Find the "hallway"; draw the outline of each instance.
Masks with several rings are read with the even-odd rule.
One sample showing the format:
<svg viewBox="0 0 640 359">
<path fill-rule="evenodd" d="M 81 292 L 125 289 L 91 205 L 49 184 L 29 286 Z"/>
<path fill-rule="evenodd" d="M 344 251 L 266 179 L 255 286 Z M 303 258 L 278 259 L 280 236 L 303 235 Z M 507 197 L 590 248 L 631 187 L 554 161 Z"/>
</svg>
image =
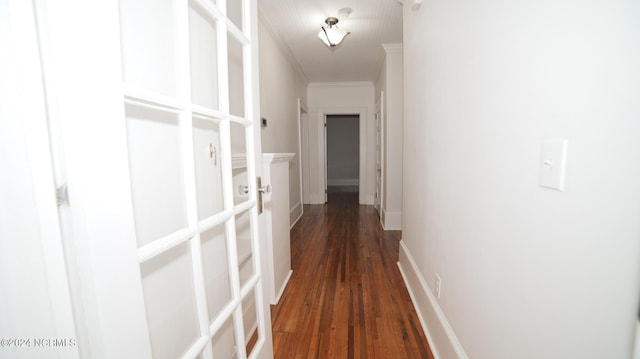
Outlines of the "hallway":
<svg viewBox="0 0 640 359">
<path fill-rule="evenodd" d="M 383 231 L 374 208 L 370 206 L 359 206 L 357 192 L 330 192 L 328 205 L 305 205 L 303 216 L 291 231 L 291 246 L 293 274 L 279 304 L 272 307 L 274 358 L 433 358 L 397 266 L 400 231 Z"/>
</svg>

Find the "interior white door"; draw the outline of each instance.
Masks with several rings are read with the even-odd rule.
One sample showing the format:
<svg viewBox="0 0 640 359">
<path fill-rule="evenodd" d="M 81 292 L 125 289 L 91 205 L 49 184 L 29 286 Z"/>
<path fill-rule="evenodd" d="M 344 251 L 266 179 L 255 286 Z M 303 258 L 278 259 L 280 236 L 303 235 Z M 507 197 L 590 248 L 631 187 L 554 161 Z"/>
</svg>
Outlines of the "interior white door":
<svg viewBox="0 0 640 359">
<path fill-rule="evenodd" d="M 324 203 L 328 203 L 328 171 L 327 138 L 327 116 L 326 114 L 322 117 L 324 117 L 324 125 L 323 129 L 324 137 L 324 175 L 323 173 L 324 179 Z"/>
<path fill-rule="evenodd" d="M 374 205 L 379 215 L 381 215 L 381 211 L 383 191 L 383 119 L 383 102 L 384 94 L 381 90 L 380 96 L 376 104 L 375 122 L 376 126 L 376 158 L 375 190 Z"/>
<path fill-rule="evenodd" d="M 298 151 L 299 155 L 297 159 L 298 163 L 299 177 L 300 201 L 300 208 L 301 206 L 300 216 L 302 215 L 303 209 L 303 204 L 309 203 L 308 196 L 308 160 L 306 160 L 308 150 L 304 148 L 308 142 L 307 128 L 308 118 L 308 110 L 306 105 L 298 97 L 297 101 L 298 115 L 297 123 L 298 127 Z"/>
<path fill-rule="evenodd" d="M 55 114 L 59 117 L 67 164 L 74 240 L 83 290 L 82 311 L 76 306 L 76 315 L 84 315 L 89 339 L 84 343 L 96 357 L 211 358 L 272 358 L 270 315 L 263 296 L 259 221 L 257 179 L 262 169 L 255 164 L 260 153 L 257 72 L 257 0 L 121 0 L 117 6 L 111 2 L 87 4 L 80 0 L 42 1 L 40 17 L 45 63 L 45 77 L 56 98 Z"/>
</svg>

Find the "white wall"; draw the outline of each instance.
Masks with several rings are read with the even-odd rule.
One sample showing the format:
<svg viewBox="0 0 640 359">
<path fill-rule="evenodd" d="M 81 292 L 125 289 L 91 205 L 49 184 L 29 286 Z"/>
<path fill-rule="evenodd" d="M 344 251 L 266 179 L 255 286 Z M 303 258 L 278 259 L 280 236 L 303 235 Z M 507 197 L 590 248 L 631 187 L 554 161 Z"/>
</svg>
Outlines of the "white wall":
<svg viewBox="0 0 640 359">
<path fill-rule="evenodd" d="M 302 212 L 302 201 L 300 187 L 301 156 L 298 146 L 298 111 L 297 98 L 306 103 L 306 81 L 297 68 L 284 51 L 268 26 L 261 18 L 259 24 L 260 102 L 261 116 L 268 120 L 268 126 L 262 128 L 262 152 L 267 153 L 297 153 L 290 163 L 289 197 L 292 214 L 291 222 L 295 221 Z"/>
<path fill-rule="evenodd" d="M 61 270 L 64 274 L 64 262 L 53 268 L 47 268 L 47 258 L 44 249 L 47 237 L 57 235 L 42 233 L 39 211 L 42 205 L 38 205 L 34 187 L 34 172 L 29 160 L 27 134 L 25 122 L 29 120 L 21 117 L 18 104 L 3 100 L 9 99 L 1 88 L 0 93 L 0 141 L 0 161 L 5 175 L 0 177 L 0 285 L 3 293 L 0 297 L 0 336 L 2 340 L 12 338 L 58 338 L 55 319 L 60 313 L 54 312 L 55 298 L 48 285 L 49 277 L 47 270 Z M 0 352 L 1 357 L 27 358 L 37 355 L 57 356 L 55 348 L 40 348 L 39 351 L 31 347 L 7 345 L 3 342 Z M 3 84 L 11 83 L 12 78 L 3 76 Z M 0 62 L 0 67 L 4 67 L 5 63 Z M 12 75 L 3 71 L 2 75 Z M 53 203 L 54 217 L 56 208 Z"/>
<path fill-rule="evenodd" d="M 360 194 L 359 203 L 364 204 L 373 204 L 375 180 L 374 175 L 375 158 L 374 85 L 369 82 L 350 82 L 346 83 L 311 83 L 307 89 L 307 94 L 309 110 L 309 143 L 305 145 L 309 150 L 309 169 L 310 203 L 324 203 L 325 177 L 324 163 L 325 159 L 324 126 L 324 117 L 328 114 L 360 114 L 360 150 L 361 154 L 360 163 Z"/>
<path fill-rule="evenodd" d="M 383 44 L 384 60 L 376 85 L 376 94 L 384 91 L 383 110 L 383 169 L 381 215 L 381 221 L 384 228 L 388 230 L 401 230 L 402 218 L 402 197 L 403 189 L 402 185 L 403 179 L 402 173 L 403 165 L 402 161 L 403 151 L 403 83 L 402 79 L 403 75 L 402 44 Z"/>
<path fill-rule="evenodd" d="M 0 336 L 3 342 L 0 348 L 0 357 L 22 358 L 43 357 L 77 358 L 88 351 L 79 347 L 85 335 L 76 331 L 73 321 L 83 319 L 77 310 L 73 313 L 69 282 L 67 276 L 55 191 L 54 177 L 40 58 L 33 3 L 18 1 L 4 1 L 0 5 L 0 72 L 0 164 L 3 174 L 0 178 L 0 287 L 2 291 L 0 299 Z M 59 339 L 60 346 L 38 345 L 48 343 L 47 339 Z M 17 342 L 6 342 L 12 339 L 22 340 Z M 37 339 L 46 339 L 38 343 Z"/>
<path fill-rule="evenodd" d="M 630 358 L 640 289 L 640 68 L 640 3 L 620 0 L 556 1 L 482 1 L 424 2 L 419 10 L 404 6 L 404 159 L 403 236 L 400 263 L 429 333 L 432 345 L 441 358 L 467 357 L 475 359 L 544 358 Z M 569 141 L 565 192 L 538 187 L 542 140 L 548 138 L 565 138 Z M 442 278 L 440 300 L 434 298 L 435 273 Z"/>
<path fill-rule="evenodd" d="M 327 180 L 329 186 L 357 186 L 359 182 L 359 120 L 358 116 L 353 116 L 331 115 L 327 117 Z"/>
</svg>

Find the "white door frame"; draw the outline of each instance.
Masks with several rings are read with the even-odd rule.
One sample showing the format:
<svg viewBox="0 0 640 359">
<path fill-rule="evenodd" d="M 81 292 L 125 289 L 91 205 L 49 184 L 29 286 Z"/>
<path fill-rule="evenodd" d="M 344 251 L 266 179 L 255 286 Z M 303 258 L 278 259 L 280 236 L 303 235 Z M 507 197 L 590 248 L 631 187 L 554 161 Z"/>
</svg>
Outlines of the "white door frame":
<svg viewBox="0 0 640 359">
<path fill-rule="evenodd" d="M 299 97 L 297 100 L 297 115 L 298 137 L 298 154 L 299 170 L 300 194 L 301 216 L 303 212 L 303 203 L 309 203 L 308 195 L 309 191 L 309 176 L 308 172 L 309 168 L 308 152 L 308 107 Z M 302 146 L 307 145 L 306 149 Z M 305 121 L 305 115 L 307 124 Z"/>
<path fill-rule="evenodd" d="M 376 161 L 380 168 L 376 168 L 376 179 L 379 175 L 379 183 L 377 178 L 376 181 L 377 186 L 376 191 L 378 193 L 377 206 L 381 222 L 383 223 L 384 202 L 385 192 L 384 177 L 385 179 L 385 157 L 386 145 L 384 140 L 385 136 L 385 124 L 384 101 L 384 91 L 380 90 L 380 95 L 376 103 L 376 130 L 377 156 Z"/>
<path fill-rule="evenodd" d="M 328 115 L 359 115 L 359 204 L 367 204 L 367 188 L 368 178 L 366 170 L 367 160 L 367 107 L 322 107 L 317 109 L 318 149 L 319 159 L 318 163 L 319 183 L 319 190 L 325 193 L 319 193 L 319 199 L 318 203 L 326 202 L 327 179 L 326 160 L 326 133 L 325 122 Z"/>
<path fill-rule="evenodd" d="M 253 103 L 251 107 L 253 112 L 247 115 L 254 121 L 254 142 L 255 147 L 253 152 L 255 167 L 254 165 L 255 173 L 253 179 L 257 176 L 262 177 L 263 170 L 262 161 L 261 128 L 260 104 L 259 61 L 258 41 L 259 37 L 258 26 L 258 0 L 249 0 L 250 8 L 250 16 L 245 16 L 244 23 L 250 24 L 251 30 L 250 35 L 252 40 L 251 63 L 251 67 L 253 83 L 251 86 Z M 258 295 L 258 299 L 262 301 L 262 305 L 259 306 L 257 315 L 262 317 L 263 321 L 259 330 L 260 340 L 264 339 L 263 343 L 263 347 L 258 358 L 263 359 L 273 359 L 273 340 L 272 336 L 270 302 L 268 296 L 264 295 L 264 280 L 262 280 L 263 284 L 262 294 Z M 258 231 L 254 236 L 254 242 L 257 247 L 258 253 L 257 257 L 262 259 L 258 262 L 263 279 L 268 273 L 273 271 L 269 264 L 268 255 L 269 257 L 268 248 L 273 244 L 265 245 L 259 245 L 259 239 L 272 240 L 267 232 L 267 215 L 257 215 L 258 227 L 253 229 Z M 248 76 L 245 76 L 245 81 L 247 81 Z M 269 184 L 263 183 L 264 187 Z M 254 186 L 253 191 L 257 190 Z"/>
</svg>

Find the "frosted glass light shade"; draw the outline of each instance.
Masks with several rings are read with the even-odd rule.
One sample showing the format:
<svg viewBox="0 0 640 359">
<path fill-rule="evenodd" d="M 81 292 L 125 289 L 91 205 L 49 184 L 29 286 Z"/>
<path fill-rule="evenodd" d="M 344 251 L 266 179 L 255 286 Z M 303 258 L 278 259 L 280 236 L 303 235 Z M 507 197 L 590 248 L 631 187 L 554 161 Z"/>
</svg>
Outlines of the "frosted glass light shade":
<svg viewBox="0 0 640 359">
<path fill-rule="evenodd" d="M 345 36 L 349 34 L 349 32 L 346 32 L 334 26 L 330 26 L 329 28 L 322 27 L 322 30 L 318 33 L 318 37 L 329 47 L 333 47 L 339 44 L 343 40 Z"/>
</svg>

